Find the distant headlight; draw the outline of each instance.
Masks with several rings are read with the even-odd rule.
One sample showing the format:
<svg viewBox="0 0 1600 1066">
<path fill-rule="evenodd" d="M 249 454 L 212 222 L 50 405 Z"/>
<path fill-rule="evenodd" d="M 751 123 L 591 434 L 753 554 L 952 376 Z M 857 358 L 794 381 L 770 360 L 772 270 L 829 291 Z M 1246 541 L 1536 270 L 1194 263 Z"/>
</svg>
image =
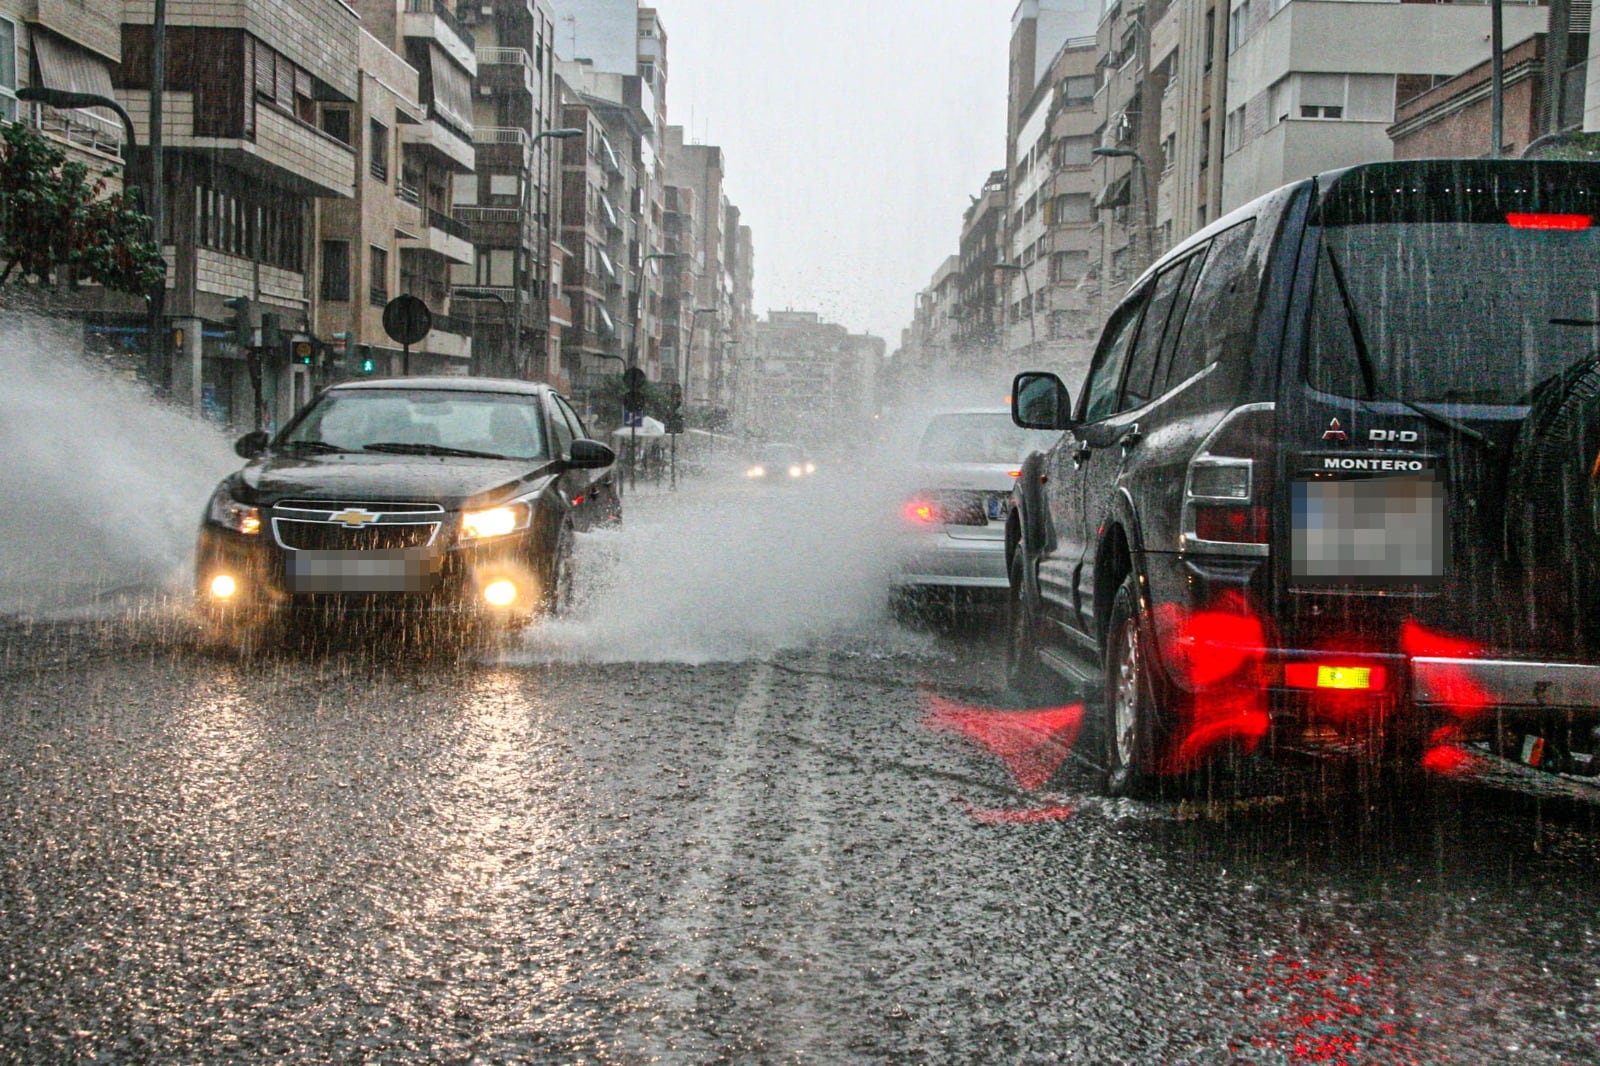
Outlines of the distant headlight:
<svg viewBox="0 0 1600 1066">
<path fill-rule="evenodd" d="M 259 535 L 262 525 L 259 508 L 240 503 L 232 499 L 225 489 L 220 489 L 212 497 L 208 506 L 207 517 L 209 522 L 245 535 Z"/>
<path fill-rule="evenodd" d="M 521 503 L 480 510 L 464 512 L 462 516 L 461 535 L 463 540 L 486 539 L 506 535 L 527 527 L 530 519 L 530 512 L 527 505 Z"/>
<path fill-rule="evenodd" d="M 789 476 L 793 478 L 798 478 L 804 476 L 805 472 L 802 466 L 797 464 L 795 465 L 791 465 L 788 469 Z"/>
<path fill-rule="evenodd" d="M 814 474 L 816 470 L 816 466 L 814 462 L 810 461 L 806 461 L 804 464 L 804 472 L 808 475 Z"/>
<path fill-rule="evenodd" d="M 753 465 L 746 471 L 746 476 L 750 478 L 760 478 L 765 476 L 766 472 L 765 467 L 758 465 Z"/>
</svg>

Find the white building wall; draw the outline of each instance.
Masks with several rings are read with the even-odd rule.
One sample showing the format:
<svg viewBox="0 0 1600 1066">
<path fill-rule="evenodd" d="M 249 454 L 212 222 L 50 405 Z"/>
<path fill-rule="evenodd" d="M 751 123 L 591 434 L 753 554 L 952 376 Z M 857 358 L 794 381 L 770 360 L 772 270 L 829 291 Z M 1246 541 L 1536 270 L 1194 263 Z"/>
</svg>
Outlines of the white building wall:
<svg viewBox="0 0 1600 1066">
<path fill-rule="evenodd" d="M 1393 119 L 1392 100 L 1387 115 L 1366 117 L 1365 121 L 1302 120 L 1292 114 L 1288 121 L 1268 126 L 1267 96 L 1270 89 L 1290 74 L 1316 73 L 1392 75 L 1397 73 L 1455 75 L 1489 58 L 1490 8 L 1479 4 L 1420 4 L 1365 0 L 1290 0 L 1249 35 L 1229 56 L 1224 122 L 1240 108 L 1246 108 L 1245 131 L 1238 145 L 1224 156 L 1222 206 L 1224 213 L 1280 185 L 1332 168 L 1392 158 L 1392 143 L 1383 130 Z M 1503 8 L 1505 40 L 1518 41 L 1545 29 L 1549 15 L 1546 7 L 1508 4 Z"/>
</svg>

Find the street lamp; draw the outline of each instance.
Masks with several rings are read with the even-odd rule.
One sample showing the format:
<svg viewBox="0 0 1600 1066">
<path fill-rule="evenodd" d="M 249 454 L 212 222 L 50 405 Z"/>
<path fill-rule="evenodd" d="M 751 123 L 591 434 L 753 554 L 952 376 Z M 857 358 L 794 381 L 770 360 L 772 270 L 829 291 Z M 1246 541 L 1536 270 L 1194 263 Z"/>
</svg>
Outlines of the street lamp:
<svg viewBox="0 0 1600 1066">
<path fill-rule="evenodd" d="M 1142 246 L 1139 264 L 1140 270 L 1151 262 L 1153 255 L 1152 239 L 1147 190 L 1147 168 L 1141 154 L 1134 149 L 1115 147 L 1096 147 L 1091 150 L 1091 155 L 1107 158 L 1131 158 L 1138 180 L 1139 216 L 1138 235 Z M 1140 271 L 1132 271 L 1135 277 Z"/>
<path fill-rule="evenodd" d="M 148 308 L 147 327 L 146 374 L 158 391 L 165 392 L 169 385 L 162 335 L 164 331 L 165 260 L 161 256 L 162 221 L 160 216 L 161 204 L 156 192 L 157 181 L 152 170 L 131 185 L 139 191 L 150 222 L 150 240 L 156 245 L 161 265 L 161 281 L 146 297 Z M 123 124 L 126 143 L 124 151 L 124 191 L 128 190 L 131 168 L 129 161 L 138 149 L 135 127 L 129 113 L 114 99 L 97 94 L 30 86 L 16 90 L 16 99 L 26 102 L 36 102 L 61 110 L 104 108 L 114 111 Z"/>
<path fill-rule="evenodd" d="M 1035 311 L 1031 289 L 1031 281 L 1026 268 L 1020 264 L 1010 263 L 1002 260 L 995 263 L 994 267 L 997 271 L 1019 273 L 1023 278 L 1028 309 L 1028 319 L 1030 334 L 1030 356 L 1037 350 L 1037 341 L 1035 321 Z"/>
<path fill-rule="evenodd" d="M 636 279 L 633 295 L 633 311 L 631 357 L 628 363 L 629 368 L 638 367 L 640 362 L 640 322 L 643 310 L 643 286 L 644 274 L 651 260 L 668 260 L 678 258 L 678 253 L 666 252 L 650 252 L 641 257 L 640 276 Z M 638 423 L 642 418 L 642 409 L 633 411 L 629 421 L 630 434 L 629 453 L 629 474 L 630 488 L 636 487 L 637 461 L 637 441 Z M 630 398 L 635 398 L 630 390 Z"/>
<path fill-rule="evenodd" d="M 512 365 L 516 376 L 526 379 L 528 371 L 527 362 L 523 351 L 521 314 L 521 297 L 524 279 L 521 267 L 527 223 L 527 187 L 529 183 L 528 164 L 535 148 L 540 140 L 547 138 L 562 140 L 585 135 L 585 130 L 578 128 L 557 128 L 540 131 L 531 138 L 527 152 L 519 165 L 518 182 L 518 198 L 516 218 L 516 242 L 513 259 L 513 301 L 511 307 L 511 320 L 510 338 L 512 350 Z"/>
</svg>

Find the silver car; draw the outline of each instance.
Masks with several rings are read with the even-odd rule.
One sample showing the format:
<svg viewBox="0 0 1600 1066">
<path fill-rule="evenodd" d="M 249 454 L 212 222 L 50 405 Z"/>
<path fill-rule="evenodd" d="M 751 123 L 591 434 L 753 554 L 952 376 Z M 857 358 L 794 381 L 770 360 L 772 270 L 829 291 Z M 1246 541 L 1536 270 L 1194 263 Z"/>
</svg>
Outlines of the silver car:
<svg viewBox="0 0 1600 1066">
<path fill-rule="evenodd" d="M 1053 445 L 1061 434 L 1022 429 L 1014 424 L 1007 409 L 978 409 L 945 412 L 933 416 L 922 432 L 911 466 L 911 491 L 900 505 L 904 536 L 900 568 L 894 580 L 899 593 L 946 590 L 1001 594 L 1009 587 L 1004 554 L 1004 533 L 1013 484 L 1026 455 Z"/>
</svg>

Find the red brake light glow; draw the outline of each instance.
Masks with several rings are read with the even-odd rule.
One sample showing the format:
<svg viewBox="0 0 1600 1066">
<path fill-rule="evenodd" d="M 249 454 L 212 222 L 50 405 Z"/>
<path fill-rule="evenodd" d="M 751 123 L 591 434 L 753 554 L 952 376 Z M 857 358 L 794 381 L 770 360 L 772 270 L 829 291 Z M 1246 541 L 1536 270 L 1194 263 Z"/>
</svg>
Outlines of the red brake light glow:
<svg viewBox="0 0 1600 1066">
<path fill-rule="evenodd" d="M 931 500 L 913 499 L 905 505 L 903 513 L 907 520 L 920 523 L 933 523 L 939 521 L 939 510 Z"/>
<path fill-rule="evenodd" d="M 1256 506 L 1200 506 L 1195 509 L 1195 533 L 1200 539 L 1217 542 L 1248 543 L 1268 543 L 1268 508 Z"/>
<path fill-rule="evenodd" d="M 1509 212 L 1506 217 L 1507 222 L 1512 228 L 1542 230 L 1584 230 L 1591 227 L 1593 219 L 1590 215 L 1566 213 L 1553 213 Z"/>
<path fill-rule="evenodd" d="M 1019 469 L 1009 471 L 1009 476 L 1014 479 L 1022 477 L 1022 471 Z"/>
</svg>

